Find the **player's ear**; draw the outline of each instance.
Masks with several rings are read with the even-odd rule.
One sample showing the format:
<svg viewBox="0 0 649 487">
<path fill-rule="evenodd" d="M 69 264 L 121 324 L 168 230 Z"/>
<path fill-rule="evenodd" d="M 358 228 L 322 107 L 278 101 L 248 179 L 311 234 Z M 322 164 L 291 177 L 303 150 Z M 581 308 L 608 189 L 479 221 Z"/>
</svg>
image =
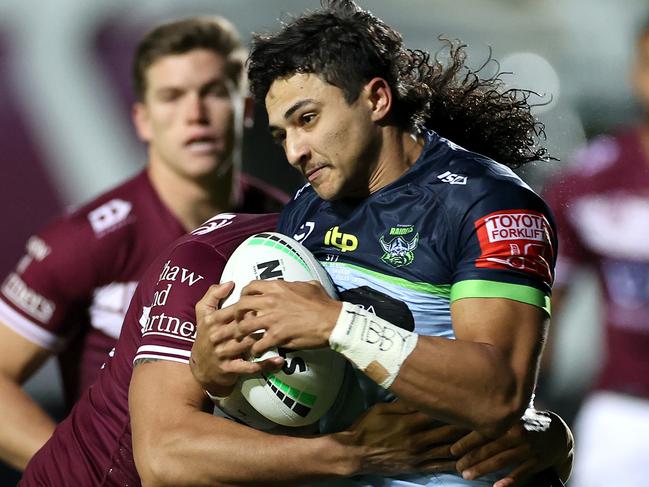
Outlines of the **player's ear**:
<svg viewBox="0 0 649 487">
<path fill-rule="evenodd" d="M 386 119 L 391 110 L 392 102 L 392 94 L 391 89 L 388 83 L 384 78 L 376 77 L 369 81 L 365 86 L 363 90 L 369 104 L 371 112 L 371 117 L 372 121 L 378 122 Z"/>
<path fill-rule="evenodd" d="M 151 127 L 147 109 L 144 103 L 138 101 L 133 104 L 132 109 L 132 118 L 138 137 L 145 142 L 150 142 L 152 137 Z"/>
</svg>

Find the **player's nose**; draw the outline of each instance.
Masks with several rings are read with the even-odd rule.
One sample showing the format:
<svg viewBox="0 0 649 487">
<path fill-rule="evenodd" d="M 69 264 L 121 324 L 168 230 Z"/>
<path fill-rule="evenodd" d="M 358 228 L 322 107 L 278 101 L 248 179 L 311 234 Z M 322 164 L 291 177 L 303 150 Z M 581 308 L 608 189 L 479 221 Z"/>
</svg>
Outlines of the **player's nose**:
<svg viewBox="0 0 649 487">
<path fill-rule="evenodd" d="M 302 167 L 308 160 L 310 156 L 310 149 L 304 138 L 292 131 L 287 131 L 285 142 L 285 150 L 287 159 L 290 164 L 295 167 L 298 168 Z"/>
<path fill-rule="evenodd" d="M 206 103 L 200 93 L 191 93 L 187 95 L 185 110 L 187 123 L 204 123 L 208 122 Z"/>
</svg>

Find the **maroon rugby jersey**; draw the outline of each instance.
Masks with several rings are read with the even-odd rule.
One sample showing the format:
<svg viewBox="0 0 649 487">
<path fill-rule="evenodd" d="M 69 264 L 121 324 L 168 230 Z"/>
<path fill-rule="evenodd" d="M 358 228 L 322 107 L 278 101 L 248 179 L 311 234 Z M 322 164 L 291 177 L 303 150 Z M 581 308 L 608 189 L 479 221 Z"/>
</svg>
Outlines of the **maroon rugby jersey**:
<svg viewBox="0 0 649 487">
<path fill-rule="evenodd" d="M 152 263 L 142 278 L 125 317 L 123 329 L 113 355 L 99 374 L 97 381 L 83 394 L 71 413 L 57 428 L 53 436 L 29 463 L 22 480 L 22 486 L 75 486 L 131 487 L 140 485 L 132 454 L 130 423 L 128 413 L 128 392 L 134 360 L 140 358 L 154 358 L 188 364 L 191 349 L 196 333 L 194 305 L 203 295 L 211 284 L 218 282 L 225 262 L 237 246 L 251 234 L 275 229 L 276 215 L 238 215 L 227 213 L 216 216 L 190 234 L 176 241 Z"/>
<path fill-rule="evenodd" d="M 144 171 L 135 177 L 70 214 L 56 221 L 28 240 L 25 255 L 5 280 L 0 290 L 0 321 L 31 341 L 59 355 L 67 405 L 71 406 L 83 390 L 93 382 L 99 369 L 118 338 L 125 313 L 140 276 L 154 257 L 172 241 L 186 233 L 178 219 L 162 204 L 147 175 Z M 279 211 L 287 199 L 285 195 L 246 175 L 241 175 L 239 201 L 235 211 L 250 213 Z"/>
<path fill-rule="evenodd" d="M 560 241 L 557 268 L 556 285 L 568 284 L 571 268 L 577 264 L 589 264 L 596 270 L 601 281 L 604 300 L 605 342 L 603 364 L 595 387 L 602 389 L 649 398 L 649 160 L 645 157 L 639 131 L 633 130 L 614 136 L 600 137 L 578 153 L 575 165 L 556 179 L 545 192 L 545 198 L 555 213 Z"/>
</svg>

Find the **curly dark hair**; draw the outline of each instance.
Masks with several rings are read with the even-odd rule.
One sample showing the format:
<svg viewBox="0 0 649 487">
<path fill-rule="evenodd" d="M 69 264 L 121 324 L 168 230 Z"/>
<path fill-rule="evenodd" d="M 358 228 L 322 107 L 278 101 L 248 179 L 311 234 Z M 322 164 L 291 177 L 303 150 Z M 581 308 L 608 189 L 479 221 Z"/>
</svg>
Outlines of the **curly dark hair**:
<svg viewBox="0 0 649 487">
<path fill-rule="evenodd" d="M 248 73 L 251 91 L 257 102 L 262 102 L 274 81 L 298 73 L 313 73 L 342 90 L 346 100 L 350 104 L 357 99 L 364 84 L 376 76 L 385 79 L 392 89 L 394 98 L 392 117 L 395 124 L 408 131 L 426 126 L 457 144 L 515 168 L 532 161 L 549 159 L 546 149 L 538 145 L 539 139 L 545 138 L 544 127 L 532 114 L 529 99 L 533 91 L 506 89 L 499 73 L 482 79 L 480 73 L 492 58 L 475 71 L 466 66 L 466 46 L 459 42 L 440 39 L 444 44 L 433 60 L 427 52 L 405 48 L 401 35 L 372 14 L 363 10 L 351 0 L 322 0 L 322 9 L 296 18 L 284 25 L 279 33 L 254 35 L 248 63 Z M 445 52 L 448 61 L 439 61 Z"/>
</svg>

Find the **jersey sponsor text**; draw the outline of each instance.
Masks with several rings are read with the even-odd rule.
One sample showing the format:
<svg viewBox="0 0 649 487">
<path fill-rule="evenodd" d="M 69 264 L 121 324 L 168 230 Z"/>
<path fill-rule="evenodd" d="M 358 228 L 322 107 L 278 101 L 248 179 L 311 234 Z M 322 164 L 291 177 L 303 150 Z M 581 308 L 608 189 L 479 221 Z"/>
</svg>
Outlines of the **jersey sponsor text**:
<svg viewBox="0 0 649 487">
<path fill-rule="evenodd" d="M 552 281 L 552 263 L 554 259 L 554 253 L 551 242 L 551 228 L 549 222 L 543 214 L 527 210 L 507 210 L 494 212 L 476 221 L 475 225 L 481 250 L 481 254 L 476 261 L 476 267 L 498 269 L 509 268 L 530 273 L 542 278 L 549 285 Z"/>
<path fill-rule="evenodd" d="M 5 281 L 2 287 L 2 291 L 5 296 L 19 308 L 37 320 L 46 323 L 50 320 L 56 308 L 55 304 L 30 288 L 26 284 L 17 273 L 11 273 Z"/>
<path fill-rule="evenodd" d="M 540 214 L 519 212 L 513 213 L 498 213 L 488 216 L 485 220 L 489 242 L 496 242 L 506 240 L 517 240 L 521 239 L 532 240 L 542 242 L 547 240 L 546 235 L 546 231 L 545 218 Z"/>
<path fill-rule="evenodd" d="M 149 313 L 144 324 L 140 323 L 142 326 L 142 336 L 153 335 L 160 335 L 183 339 L 194 342 L 196 335 L 196 324 L 190 321 L 183 321 L 176 317 L 168 315 L 163 312 L 159 314 L 151 314 Z"/>
<path fill-rule="evenodd" d="M 172 266 L 170 260 L 165 263 L 165 264 L 158 280 L 158 282 L 163 281 L 176 281 L 178 277 L 180 277 L 180 282 L 183 283 L 187 282 L 189 286 L 193 286 L 197 282 L 203 278 L 203 276 L 195 273 L 186 268 L 177 266 Z M 178 276 L 179 272 L 180 276 Z"/>
</svg>

